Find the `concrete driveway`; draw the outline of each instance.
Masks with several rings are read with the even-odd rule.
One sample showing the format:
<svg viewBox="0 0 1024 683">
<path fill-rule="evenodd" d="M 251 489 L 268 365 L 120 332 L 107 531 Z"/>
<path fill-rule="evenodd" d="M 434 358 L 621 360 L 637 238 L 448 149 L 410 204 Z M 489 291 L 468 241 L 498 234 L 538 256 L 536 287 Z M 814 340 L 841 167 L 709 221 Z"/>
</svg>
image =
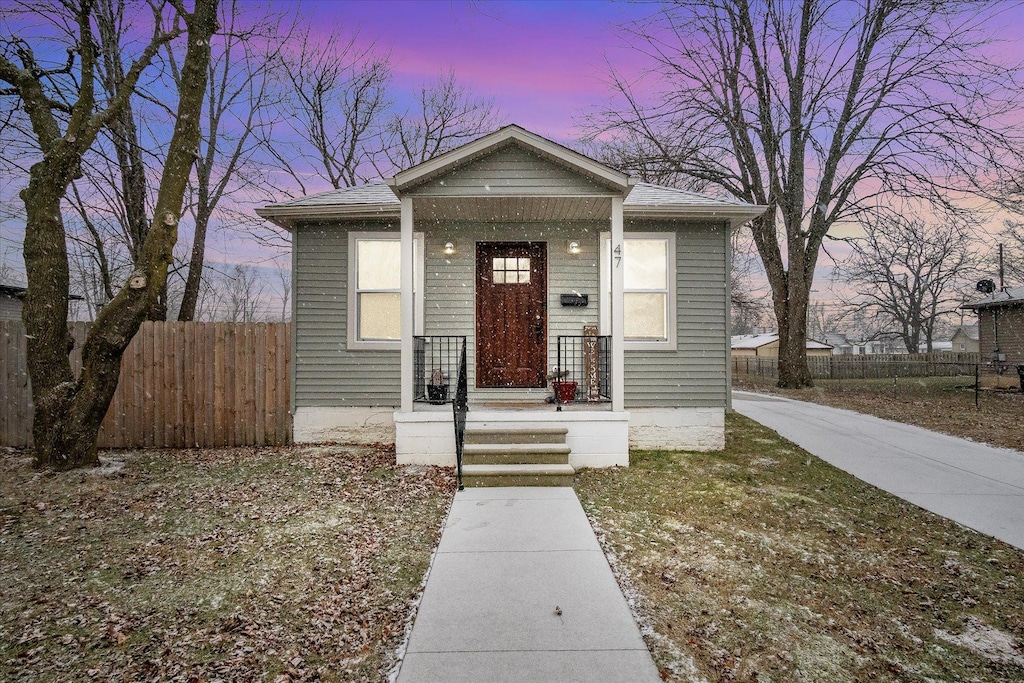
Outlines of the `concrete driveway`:
<svg viewBox="0 0 1024 683">
<path fill-rule="evenodd" d="M 802 448 L 860 479 L 931 511 L 1024 550 L 1024 453 L 993 447 L 868 415 L 768 395 L 733 391 L 733 406 L 736 411 L 772 429 Z"/>
</svg>

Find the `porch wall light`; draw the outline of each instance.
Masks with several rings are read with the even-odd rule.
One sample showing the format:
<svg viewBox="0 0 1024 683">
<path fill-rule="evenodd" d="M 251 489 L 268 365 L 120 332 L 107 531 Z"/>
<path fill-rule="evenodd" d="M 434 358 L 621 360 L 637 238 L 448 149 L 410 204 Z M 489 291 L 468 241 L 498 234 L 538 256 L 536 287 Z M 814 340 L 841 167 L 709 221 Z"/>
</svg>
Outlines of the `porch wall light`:
<svg viewBox="0 0 1024 683">
<path fill-rule="evenodd" d="M 579 255 L 581 252 L 581 247 L 579 241 L 574 240 L 567 243 L 567 253 L 570 255 Z"/>
<path fill-rule="evenodd" d="M 448 241 L 444 244 L 443 253 L 446 255 L 454 255 L 456 252 L 456 245 L 454 241 Z"/>
</svg>

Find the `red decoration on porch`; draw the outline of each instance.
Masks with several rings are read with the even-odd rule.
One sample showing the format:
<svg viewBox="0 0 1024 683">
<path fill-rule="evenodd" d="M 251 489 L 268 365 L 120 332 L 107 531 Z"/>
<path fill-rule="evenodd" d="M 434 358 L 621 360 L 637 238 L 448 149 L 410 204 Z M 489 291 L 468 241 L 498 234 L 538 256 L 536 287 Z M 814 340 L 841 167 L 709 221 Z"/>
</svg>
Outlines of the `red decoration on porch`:
<svg viewBox="0 0 1024 683">
<path fill-rule="evenodd" d="M 560 381 L 552 383 L 556 398 L 559 403 L 568 403 L 574 401 L 578 383 L 574 381 Z"/>
</svg>

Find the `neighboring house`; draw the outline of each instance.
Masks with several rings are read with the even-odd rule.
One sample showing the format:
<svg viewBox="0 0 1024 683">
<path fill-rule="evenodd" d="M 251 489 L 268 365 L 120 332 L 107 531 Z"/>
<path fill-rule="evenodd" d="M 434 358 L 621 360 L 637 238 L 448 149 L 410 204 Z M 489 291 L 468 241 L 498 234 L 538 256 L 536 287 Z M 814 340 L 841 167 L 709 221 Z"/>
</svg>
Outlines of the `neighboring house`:
<svg viewBox="0 0 1024 683">
<path fill-rule="evenodd" d="M 0 285 L 0 321 L 9 320 L 22 321 L 23 298 L 27 288 L 19 286 L 4 285 Z M 79 295 L 69 294 L 69 302 L 75 302 L 82 301 L 83 297 Z M 69 317 L 73 312 L 69 307 Z"/>
<path fill-rule="evenodd" d="M 983 362 L 991 362 L 997 365 L 1013 365 L 1024 364 L 1024 286 L 996 292 L 980 300 L 966 304 L 962 308 L 974 310 L 978 316 L 979 348 Z"/>
<path fill-rule="evenodd" d="M 0 321 L 9 320 L 21 320 L 23 304 L 22 296 L 26 290 L 24 287 L 20 287 L 7 285 L 0 285 Z"/>
<path fill-rule="evenodd" d="M 856 355 L 862 352 L 862 348 L 857 346 L 854 342 L 850 341 L 844 333 L 827 333 L 822 340 L 822 342 L 832 347 L 832 355 Z"/>
<path fill-rule="evenodd" d="M 730 231 L 762 213 L 765 208 L 638 182 L 634 178 L 512 124 L 377 184 L 335 190 L 264 207 L 256 212 L 292 233 L 294 347 L 293 434 L 297 442 L 334 440 L 395 441 L 398 462 L 453 464 L 456 456 L 451 406 L 435 405 L 455 393 L 463 337 L 467 347 L 468 429 L 497 435 L 543 428 L 569 446 L 571 466 L 628 465 L 628 447 L 713 450 L 724 445 L 724 416 L 729 400 L 728 330 Z M 549 376 L 566 373 L 560 393 L 566 409 L 547 403 Z"/>
<path fill-rule="evenodd" d="M 953 352 L 962 353 L 977 353 L 980 351 L 979 334 L 979 327 L 976 323 L 972 325 L 962 325 L 958 327 L 952 336 L 950 342 Z"/>
<path fill-rule="evenodd" d="M 762 357 L 777 358 L 779 349 L 779 336 L 776 332 L 752 335 L 740 335 L 731 337 L 731 350 L 732 358 Z M 806 339 L 807 356 L 812 357 L 829 357 L 833 355 L 833 346 L 810 339 Z"/>
</svg>

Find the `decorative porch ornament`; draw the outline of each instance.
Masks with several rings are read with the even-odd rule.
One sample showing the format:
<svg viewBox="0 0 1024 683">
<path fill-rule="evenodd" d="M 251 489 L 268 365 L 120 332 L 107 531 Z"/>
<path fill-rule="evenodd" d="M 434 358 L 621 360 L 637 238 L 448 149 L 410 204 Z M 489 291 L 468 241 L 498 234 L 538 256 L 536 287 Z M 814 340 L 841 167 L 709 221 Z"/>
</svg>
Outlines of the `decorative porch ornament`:
<svg viewBox="0 0 1024 683">
<path fill-rule="evenodd" d="M 428 392 L 428 399 L 431 404 L 441 405 L 447 402 L 448 398 L 448 385 L 445 380 L 444 371 L 440 368 L 435 368 L 432 372 L 431 377 L 431 381 L 427 388 Z"/>
</svg>

